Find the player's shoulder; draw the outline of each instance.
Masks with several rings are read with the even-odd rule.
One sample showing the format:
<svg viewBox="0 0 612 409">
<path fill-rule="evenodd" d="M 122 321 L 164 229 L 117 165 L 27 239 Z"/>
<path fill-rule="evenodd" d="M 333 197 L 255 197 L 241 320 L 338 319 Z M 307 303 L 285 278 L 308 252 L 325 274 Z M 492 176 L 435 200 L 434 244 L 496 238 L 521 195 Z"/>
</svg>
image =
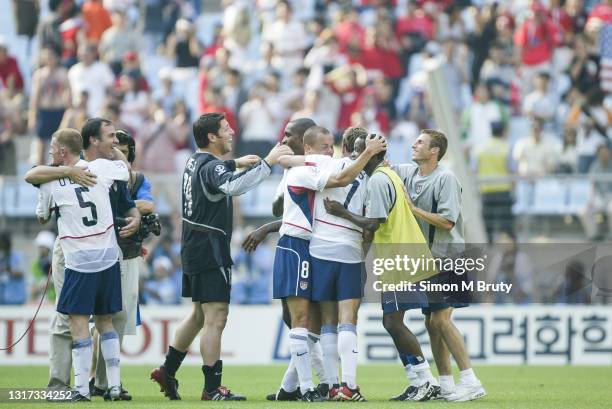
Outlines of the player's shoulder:
<svg viewBox="0 0 612 409">
<path fill-rule="evenodd" d="M 402 164 L 392 165 L 391 168 L 394 172 L 398 174 L 402 180 L 416 173 L 417 168 L 418 170 L 418 165 L 414 163 L 404 163 Z"/>
<path fill-rule="evenodd" d="M 448 167 L 443 165 L 438 165 L 437 174 L 437 178 L 440 180 L 442 184 L 451 183 L 461 186 L 461 185 L 458 178 L 454 172 Z"/>
<path fill-rule="evenodd" d="M 368 182 L 371 186 L 375 186 L 390 185 L 393 183 L 392 182 L 389 176 L 385 173 L 381 171 L 375 171 L 369 178 Z"/>
</svg>

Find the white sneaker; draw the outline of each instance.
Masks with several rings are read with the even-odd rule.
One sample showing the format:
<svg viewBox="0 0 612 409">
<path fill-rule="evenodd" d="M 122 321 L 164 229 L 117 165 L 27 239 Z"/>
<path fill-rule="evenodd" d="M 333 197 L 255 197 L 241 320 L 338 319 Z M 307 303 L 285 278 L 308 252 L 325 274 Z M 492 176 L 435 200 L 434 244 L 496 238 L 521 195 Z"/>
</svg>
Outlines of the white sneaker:
<svg viewBox="0 0 612 409">
<path fill-rule="evenodd" d="M 447 389 L 441 388 L 440 394 L 433 399 L 434 400 L 441 400 L 446 401 L 456 390 L 456 388 L 451 389 Z"/>
<path fill-rule="evenodd" d="M 486 396 L 486 392 L 479 381 L 475 383 L 467 384 L 463 383 L 459 383 L 456 388 L 454 393 L 450 394 L 446 399 L 447 401 L 458 402 L 462 402 L 474 400 L 481 398 Z"/>
</svg>

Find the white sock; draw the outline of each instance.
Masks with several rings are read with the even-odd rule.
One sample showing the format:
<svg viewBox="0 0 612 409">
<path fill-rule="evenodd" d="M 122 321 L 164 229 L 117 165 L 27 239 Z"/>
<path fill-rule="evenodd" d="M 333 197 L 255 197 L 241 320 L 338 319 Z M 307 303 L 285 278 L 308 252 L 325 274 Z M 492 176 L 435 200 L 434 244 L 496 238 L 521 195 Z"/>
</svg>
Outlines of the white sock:
<svg viewBox="0 0 612 409">
<path fill-rule="evenodd" d="M 302 393 L 314 388 L 312 377 L 312 371 L 310 359 L 310 355 L 308 349 L 308 330 L 305 328 L 294 328 L 290 330 L 290 347 L 292 358 L 296 367 Z"/>
<path fill-rule="evenodd" d="M 438 381 L 434 378 L 431 372 L 428 362 L 426 360 L 418 365 L 413 365 L 413 369 L 416 373 L 418 377 L 421 384 L 428 382 L 434 385 L 438 385 Z"/>
<path fill-rule="evenodd" d="M 293 356 L 292 356 L 287 369 L 283 377 L 281 385 L 282 389 L 288 392 L 294 392 L 299 386 L 299 380 L 297 372 L 294 361 Z"/>
<path fill-rule="evenodd" d="M 475 375 L 475 374 L 472 368 L 471 368 L 461 371 L 460 372 L 460 383 L 471 384 L 477 383 L 479 382 Z"/>
<path fill-rule="evenodd" d="M 455 387 L 454 380 L 452 375 L 442 375 L 440 376 L 439 377 L 439 381 L 442 392 L 449 392 L 454 391 Z"/>
<path fill-rule="evenodd" d="M 416 386 L 420 386 L 418 375 L 416 373 L 413 369 L 413 364 L 409 364 L 405 366 L 405 370 L 407 378 L 409 379 L 410 385 Z"/>
<path fill-rule="evenodd" d="M 310 332 L 308 334 L 308 346 L 311 358 L 311 363 L 312 367 L 320 382 L 320 383 L 329 384 L 326 374 L 323 362 L 322 349 L 319 341 L 320 335 Z"/>
<path fill-rule="evenodd" d="M 338 339 L 337 326 L 331 325 L 323 325 L 321 328 L 320 342 L 323 353 L 323 362 L 329 385 L 339 384 L 338 361 L 339 360 L 338 349 Z"/>
<path fill-rule="evenodd" d="M 350 389 L 354 389 L 357 387 L 356 380 L 358 353 L 357 339 L 356 326 L 349 323 L 339 324 L 338 331 L 338 351 L 340 356 L 342 371 L 342 382 L 347 384 Z"/>
<path fill-rule="evenodd" d="M 100 347 L 106 364 L 106 368 L 108 387 L 109 388 L 120 385 L 120 346 L 118 333 L 116 331 L 106 332 L 107 333 L 100 334 Z"/>
<path fill-rule="evenodd" d="M 75 389 L 82 395 L 88 397 L 90 396 L 89 387 L 89 375 L 91 370 L 93 354 L 93 347 L 92 338 L 86 338 L 72 342 L 73 365 L 75 377 Z"/>
</svg>

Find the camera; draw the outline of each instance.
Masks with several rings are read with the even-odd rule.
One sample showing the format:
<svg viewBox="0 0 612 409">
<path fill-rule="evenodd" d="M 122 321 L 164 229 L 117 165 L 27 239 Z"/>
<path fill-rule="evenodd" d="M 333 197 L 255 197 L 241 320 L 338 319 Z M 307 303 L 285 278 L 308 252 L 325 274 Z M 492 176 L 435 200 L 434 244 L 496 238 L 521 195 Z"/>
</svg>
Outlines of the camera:
<svg viewBox="0 0 612 409">
<path fill-rule="evenodd" d="M 152 214 L 141 215 L 141 221 L 140 226 L 138 232 L 130 238 L 136 241 L 142 241 L 148 237 L 151 233 L 158 237 L 161 233 L 161 226 L 158 213 L 150 213 Z M 123 227 L 127 225 L 126 219 L 121 217 L 115 217 L 115 224 L 120 227 Z"/>
</svg>

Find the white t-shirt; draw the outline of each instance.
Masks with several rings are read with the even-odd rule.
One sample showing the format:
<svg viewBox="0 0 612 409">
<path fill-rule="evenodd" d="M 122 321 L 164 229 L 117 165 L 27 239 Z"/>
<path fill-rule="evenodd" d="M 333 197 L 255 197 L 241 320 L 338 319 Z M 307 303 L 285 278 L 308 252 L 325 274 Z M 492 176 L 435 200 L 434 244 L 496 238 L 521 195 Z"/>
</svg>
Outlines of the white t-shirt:
<svg viewBox="0 0 612 409">
<path fill-rule="evenodd" d="M 323 191 L 334 168 L 330 166 L 331 162 L 329 157 L 322 155 L 308 155 L 306 158 L 306 166 L 295 167 L 287 170 L 283 180 L 284 184 L 283 218 L 279 234 L 310 240 L 312 232 L 315 213 L 314 200 L 315 202 L 315 191 Z"/>
<path fill-rule="evenodd" d="M 69 178 L 64 178 L 43 184 L 39 190 L 39 199 L 37 209 L 37 216 L 48 220 L 52 208 L 57 207 L 59 211 L 58 226 L 60 244 L 65 257 L 66 267 L 79 272 L 90 273 L 101 271 L 110 267 L 119 259 L 119 249 L 113 227 L 114 221 L 109 196 L 109 189 L 115 180 L 127 181 L 129 177 L 129 172 L 126 164 L 121 161 L 112 161 L 104 159 L 98 159 L 91 162 L 81 160 L 75 165 L 80 166 L 87 166 L 88 170 L 97 176 L 97 184 L 90 188 L 83 187 L 73 182 Z"/>
<path fill-rule="evenodd" d="M 327 198 L 343 203 L 349 211 L 363 216 L 366 197 L 367 175 L 362 171 L 352 184 L 339 188 L 330 188 L 315 194 L 315 220 L 310 247 L 310 254 L 314 257 L 322 259 L 347 263 L 358 263 L 363 261 L 362 238 L 362 229 L 345 219 L 330 215 L 326 212 L 323 200 Z M 329 159 L 333 174 L 340 172 L 345 166 L 349 166 L 352 162 L 350 158 Z"/>
<path fill-rule="evenodd" d="M 87 114 L 91 116 L 97 115 L 101 109 L 106 96 L 106 90 L 113 84 L 115 79 L 113 74 L 108 65 L 99 61 L 97 61 L 87 67 L 82 63 L 78 63 L 72 66 L 68 72 L 68 77 L 73 98 L 73 103 L 75 106 L 79 104 L 82 90 L 88 92 Z"/>
</svg>

